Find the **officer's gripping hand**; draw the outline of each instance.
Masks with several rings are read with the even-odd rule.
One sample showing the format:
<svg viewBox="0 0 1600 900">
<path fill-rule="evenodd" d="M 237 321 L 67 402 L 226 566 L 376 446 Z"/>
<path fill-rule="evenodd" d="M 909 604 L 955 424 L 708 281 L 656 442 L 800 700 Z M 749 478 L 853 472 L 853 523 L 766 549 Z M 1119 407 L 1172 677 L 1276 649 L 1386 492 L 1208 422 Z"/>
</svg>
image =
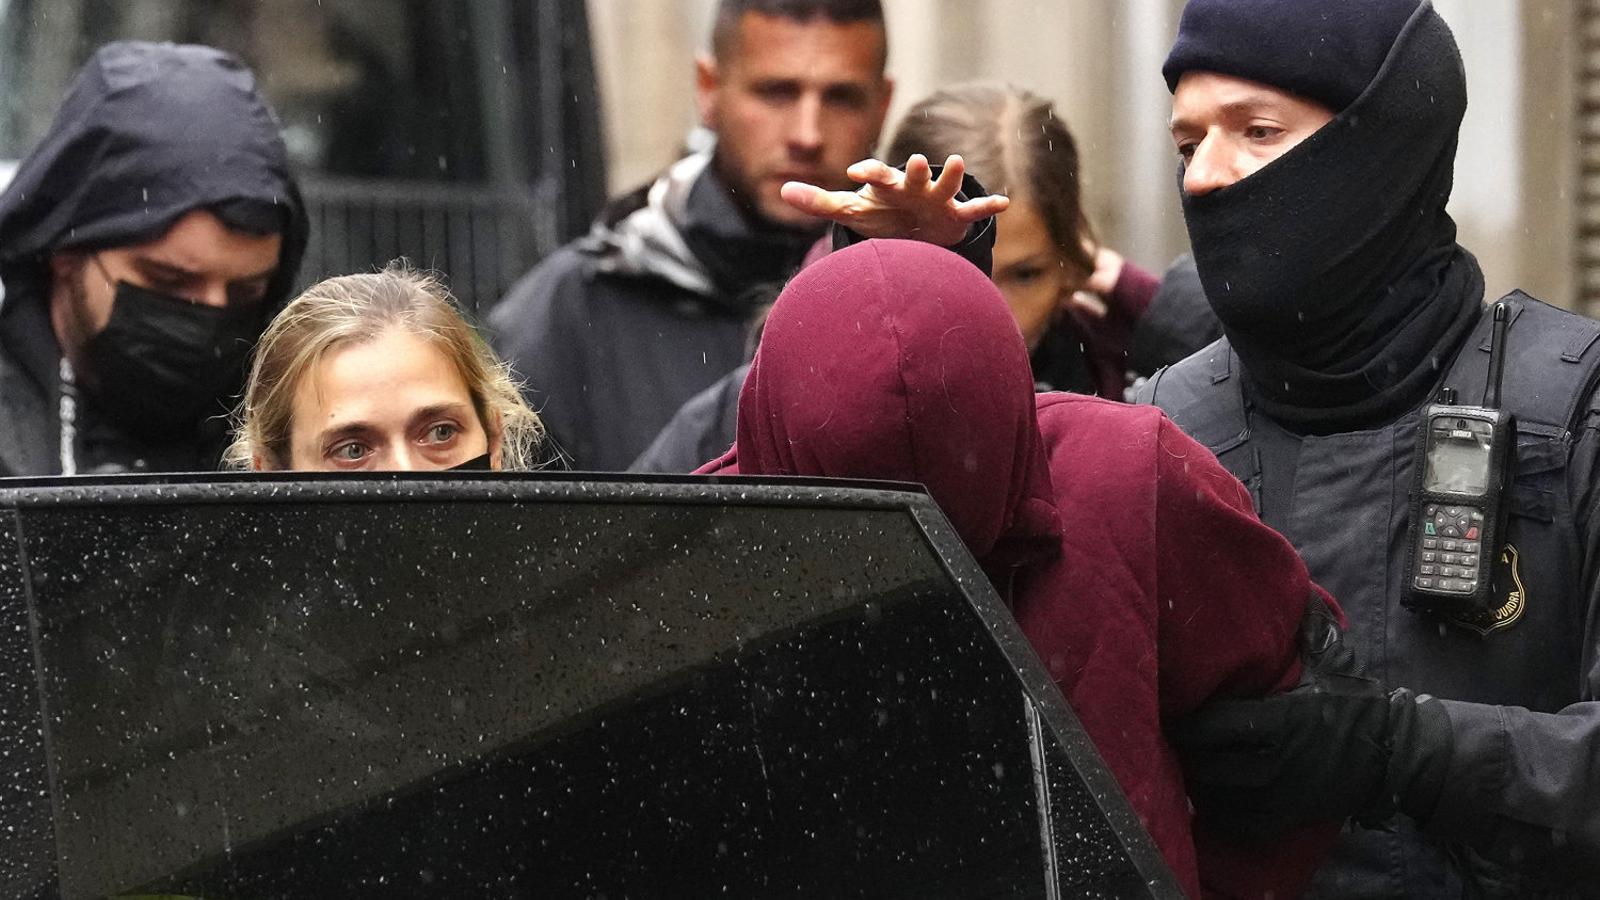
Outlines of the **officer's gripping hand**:
<svg viewBox="0 0 1600 900">
<path fill-rule="evenodd" d="M 1306 670 L 1300 685 L 1286 693 L 1262 698 L 1213 702 L 1176 725 L 1171 732 L 1198 816 L 1219 828 L 1242 837 L 1265 837 L 1302 823 L 1351 817 L 1376 821 L 1397 810 L 1424 822 L 1436 806 L 1451 752 L 1450 722 L 1442 704 L 1402 688 L 1393 690 L 1357 673 L 1354 658 L 1326 606 L 1314 599 L 1301 626 L 1301 647 Z"/>
</svg>

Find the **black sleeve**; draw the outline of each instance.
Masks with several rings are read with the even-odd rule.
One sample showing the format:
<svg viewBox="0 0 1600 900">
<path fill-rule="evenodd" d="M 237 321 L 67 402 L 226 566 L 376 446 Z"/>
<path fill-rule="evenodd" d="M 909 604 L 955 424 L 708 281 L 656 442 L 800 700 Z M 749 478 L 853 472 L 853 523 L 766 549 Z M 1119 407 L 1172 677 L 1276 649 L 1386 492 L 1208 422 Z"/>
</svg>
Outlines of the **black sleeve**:
<svg viewBox="0 0 1600 900">
<path fill-rule="evenodd" d="M 1583 596 L 1583 654 L 1579 678 L 1581 701 L 1551 714 L 1523 708 L 1442 700 L 1451 722 L 1453 750 L 1443 797 L 1428 829 L 1441 836 L 1465 840 L 1487 857 L 1511 865 L 1527 875 L 1563 883 L 1600 877 L 1600 410 L 1592 406 L 1577 432 L 1568 474 L 1585 562 L 1582 583 L 1571 586 Z"/>
<path fill-rule="evenodd" d="M 1141 372 L 1153 372 L 1163 366 L 1172 364 L 1203 348 L 1222 336 L 1221 326 L 1207 300 L 1192 257 L 1186 254 L 1177 258 L 1165 272 L 1155 296 L 1133 330 L 1129 350 L 1129 368 Z"/>
<path fill-rule="evenodd" d="M 595 436 L 590 424 L 594 420 L 587 403 L 586 324 L 583 308 L 588 296 L 581 261 L 570 248 L 561 248 L 519 280 L 486 318 L 491 344 L 522 381 L 524 395 L 544 423 L 548 442 L 568 464 L 578 465 L 593 457 Z"/>
<path fill-rule="evenodd" d="M 717 457 L 733 445 L 736 438 L 736 418 L 739 395 L 750 366 L 746 364 L 733 371 L 689 400 L 678 411 L 649 446 L 628 468 L 628 472 L 675 474 L 688 473 Z"/>
</svg>

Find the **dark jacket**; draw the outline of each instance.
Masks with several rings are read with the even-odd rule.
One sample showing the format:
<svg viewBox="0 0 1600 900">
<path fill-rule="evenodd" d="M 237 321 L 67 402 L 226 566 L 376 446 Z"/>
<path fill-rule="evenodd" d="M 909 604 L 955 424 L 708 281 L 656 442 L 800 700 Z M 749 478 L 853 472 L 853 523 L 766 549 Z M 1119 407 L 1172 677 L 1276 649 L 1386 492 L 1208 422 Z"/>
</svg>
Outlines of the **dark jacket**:
<svg viewBox="0 0 1600 900">
<path fill-rule="evenodd" d="M 610 205 L 588 235 L 558 250 L 521 279 L 487 318 L 496 348 L 526 382 L 529 400 L 540 412 L 552 441 L 576 469 L 620 471 L 636 458 L 684 403 L 745 360 L 748 326 L 761 307 L 742 300 L 756 283 L 782 281 L 795 271 L 817 236 L 754 224 L 736 204 L 709 166 L 709 156 L 697 155 L 679 161 L 654 183 Z"/>
<path fill-rule="evenodd" d="M 1222 337 L 1222 328 L 1207 300 L 1192 256 L 1185 254 L 1174 260 L 1163 275 L 1129 340 L 1127 367 L 1137 373 L 1147 376 L 1162 367 L 1178 362 Z"/>
<path fill-rule="evenodd" d="M 725 452 L 734 443 L 739 396 L 750 367 L 743 364 L 696 395 L 683 405 L 644 452 L 628 467 L 630 472 L 671 474 L 690 472 Z"/>
<path fill-rule="evenodd" d="M 0 313 L 0 420 L 0 475 L 59 474 L 60 464 L 61 355 L 49 318 L 49 256 L 60 250 L 92 250 L 155 241 L 182 215 L 197 209 L 211 210 L 232 228 L 283 236 L 280 266 L 269 287 L 260 327 L 286 302 L 305 247 L 308 225 L 273 113 L 257 92 L 252 74 L 235 57 L 207 47 L 121 42 L 102 47 L 76 77 L 48 134 L 23 162 L 0 199 L 0 279 L 6 290 Z M 153 443 L 125 433 L 96 412 L 92 394 L 84 393 L 74 415 L 79 471 L 214 470 L 226 437 L 226 404 L 219 402 L 213 418 L 195 423 L 194 429 Z"/>
<path fill-rule="evenodd" d="M 1151 379 L 1143 392 L 1254 490 L 1262 518 L 1294 542 L 1318 582 L 1335 593 L 1346 610 L 1356 660 L 1381 682 L 1439 698 L 1450 728 L 1425 733 L 1431 759 L 1446 758 L 1436 809 L 1406 803 L 1410 815 L 1352 827 L 1314 885 L 1315 895 L 1335 897 L 1517 897 L 1600 892 L 1600 431 L 1594 384 L 1600 373 L 1600 324 L 1512 294 L 1502 404 L 1517 418 L 1514 470 L 1506 496 L 1511 517 L 1492 580 L 1497 593 L 1491 616 L 1423 614 L 1404 607 L 1418 432 L 1424 408 L 1446 386 L 1468 404 L 1482 399 L 1489 357 L 1482 274 L 1458 243 L 1447 207 L 1466 98 L 1465 74 L 1452 34 L 1429 3 L 1416 4 L 1369 86 L 1327 124 L 1271 162 L 1225 189 L 1182 197 L 1199 277 L 1228 337 Z M 1363 20 L 1352 6 L 1328 13 L 1347 25 Z M 1335 748 L 1316 747 L 1305 758 L 1327 757 Z"/>
<path fill-rule="evenodd" d="M 737 444 L 701 472 L 870 478 L 922 482 L 1016 614 L 1020 624 L 1185 889 L 1196 895 L 1200 884 L 1223 896 L 1294 896 L 1332 836 L 1324 828 L 1290 835 L 1270 848 L 1240 849 L 1218 835 L 1193 834 L 1182 777 L 1162 726 L 1215 696 L 1264 693 L 1294 684 L 1299 671 L 1294 635 L 1314 586 L 1289 544 L 1254 517 L 1246 490 L 1157 411 L 1063 393 L 1035 395 L 1031 366 L 1009 310 L 991 282 L 951 253 L 918 241 L 873 241 L 833 254 L 795 277 L 773 308 L 740 402 Z"/>
<path fill-rule="evenodd" d="M 1378 829 L 1352 829 L 1318 886 L 1330 897 L 1600 896 L 1600 772 L 1593 749 L 1600 746 L 1600 402 L 1593 390 L 1600 364 L 1600 324 L 1514 294 L 1503 403 L 1517 418 L 1519 434 L 1495 617 L 1477 622 L 1414 614 L 1402 606 L 1409 508 L 1420 407 L 1394 421 L 1327 435 L 1297 435 L 1250 406 L 1239 361 L 1225 339 L 1162 372 L 1146 385 L 1142 399 L 1160 406 L 1251 488 L 1263 519 L 1294 542 L 1319 582 L 1341 599 L 1359 662 L 1376 678 L 1444 699 L 1454 739 L 1441 807 L 1422 828 L 1399 816 Z M 1488 359 L 1488 317 L 1479 315 L 1478 330 L 1440 376 L 1464 398 L 1480 397 Z"/>
</svg>

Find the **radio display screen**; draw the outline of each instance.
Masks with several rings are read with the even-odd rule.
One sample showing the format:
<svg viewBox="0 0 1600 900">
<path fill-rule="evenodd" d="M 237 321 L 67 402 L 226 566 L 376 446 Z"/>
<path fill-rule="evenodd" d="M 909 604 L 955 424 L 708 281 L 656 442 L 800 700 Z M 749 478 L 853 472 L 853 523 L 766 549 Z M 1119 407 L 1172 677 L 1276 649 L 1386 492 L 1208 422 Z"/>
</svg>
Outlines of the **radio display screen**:
<svg viewBox="0 0 1600 900">
<path fill-rule="evenodd" d="M 1490 467 L 1492 429 L 1488 422 L 1446 416 L 1436 420 L 1429 430 L 1424 489 L 1429 492 L 1480 496 L 1487 493 Z"/>
</svg>

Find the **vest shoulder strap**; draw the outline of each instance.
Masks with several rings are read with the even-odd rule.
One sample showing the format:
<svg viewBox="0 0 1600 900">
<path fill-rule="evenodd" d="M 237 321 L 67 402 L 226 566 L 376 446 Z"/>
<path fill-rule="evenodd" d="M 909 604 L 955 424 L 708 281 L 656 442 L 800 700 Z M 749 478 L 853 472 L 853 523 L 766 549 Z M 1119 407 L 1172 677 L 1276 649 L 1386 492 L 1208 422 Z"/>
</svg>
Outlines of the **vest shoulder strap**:
<svg viewBox="0 0 1600 900">
<path fill-rule="evenodd" d="M 1501 389 L 1501 404 L 1515 415 L 1521 429 L 1560 437 L 1576 428 L 1588 407 L 1600 376 L 1600 322 L 1548 305 L 1518 290 L 1501 299 L 1511 307 L 1506 336 L 1506 358 Z M 1486 314 L 1481 319 L 1468 341 L 1452 363 L 1441 385 L 1456 389 L 1458 402 L 1473 404 L 1481 402 L 1488 379 L 1492 317 Z"/>
<path fill-rule="evenodd" d="M 1138 402 L 1152 404 L 1162 409 L 1183 431 L 1216 454 L 1220 455 L 1245 443 L 1249 437 L 1249 424 L 1239 379 L 1241 370 L 1238 358 L 1224 336 L 1180 362 L 1163 368 L 1153 375 L 1139 392 Z"/>
</svg>

